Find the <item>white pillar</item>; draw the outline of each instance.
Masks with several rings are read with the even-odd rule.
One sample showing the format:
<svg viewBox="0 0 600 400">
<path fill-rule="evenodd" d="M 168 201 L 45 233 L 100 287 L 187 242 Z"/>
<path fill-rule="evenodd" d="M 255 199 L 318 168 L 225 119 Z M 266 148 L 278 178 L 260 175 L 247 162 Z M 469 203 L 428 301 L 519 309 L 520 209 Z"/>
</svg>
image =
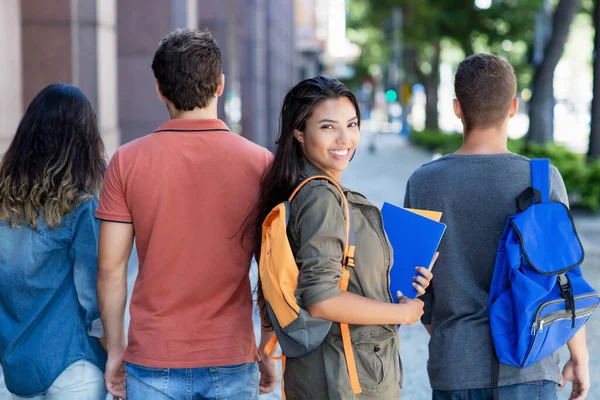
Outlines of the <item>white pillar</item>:
<svg viewBox="0 0 600 400">
<path fill-rule="evenodd" d="M 198 4 L 196 0 L 187 0 L 187 27 L 191 29 L 197 29 L 198 25 Z"/>
<path fill-rule="evenodd" d="M 110 158 L 120 144 L 118 110 L 117 43 L 117 7 L 116 0 L 97 0 L 96 4 L 97 26 L 97 51 L 98 113 L 98 122 L 105 145 L 107 154 Z"/>
<path fill-rule="evenodd" d="M 21 19 L 20 0 L 4 0 L 0 2 L 0 54 L 4 55 L 3 59 L 0 63 L 0 114 L 0 155 L 4 154 L 13 137 L 23 112 L 22 107 L 22 79 L 21 32 Z"/>
</svg>

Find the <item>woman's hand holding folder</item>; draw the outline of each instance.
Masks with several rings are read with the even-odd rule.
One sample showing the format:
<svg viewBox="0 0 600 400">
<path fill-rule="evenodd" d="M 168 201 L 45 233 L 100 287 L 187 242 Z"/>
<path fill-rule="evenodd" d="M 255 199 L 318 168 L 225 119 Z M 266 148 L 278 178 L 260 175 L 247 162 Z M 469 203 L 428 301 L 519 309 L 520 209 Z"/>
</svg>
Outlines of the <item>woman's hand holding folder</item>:
<svg viewBox="0 0 600 400">
<path fill-rule="evenodd" d="M 424 295 L 427 288 L 428 288 L 433 277 L 433 275 L 431 271 L 439 255 L 439 252 L 436 252 L 432 261 L 429 267 L 430 268 L 418 267 L 415 268 L 420 275 L 413 277 L 414 283 L 413 281 L 412 286 L 418 291 L 417 297 Z"/>
<path fill-rule="evenodd" d="M 401 291 L 397 291 L 398 304 L 403 306 L 405 309 L 405 315 L 406 321 L 401 323 L 403 325 L 411 325 L 419 321 L 423 313 L 424 303 L 418 299 L 411 299 L 403 295 Z M 439 255 L 437 251 L 429 268 L 420 267 L 416 267 L 416 270 L 420 275 L 413 277 L 413 285 L 418 292 L 418 296 L 425 294 L 425 291 L 429 285 L 433 275 L 431 271 Z"/>
</svg>

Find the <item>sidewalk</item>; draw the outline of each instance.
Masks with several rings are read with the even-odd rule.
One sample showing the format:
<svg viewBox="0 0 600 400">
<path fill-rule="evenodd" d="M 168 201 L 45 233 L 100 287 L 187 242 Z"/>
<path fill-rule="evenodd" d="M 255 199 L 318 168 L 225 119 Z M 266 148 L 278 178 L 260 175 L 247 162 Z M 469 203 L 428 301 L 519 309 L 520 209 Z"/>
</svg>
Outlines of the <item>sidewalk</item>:
<svg viewBox="0 0 600 400">
<path fill-rule="evenodd" d="M 380 206 L 386 201 L 400 205 L 403 204 L 405 185 L 411 173 L 418 167 L 432 158 L 430 154 L 412 147 L 397 136 L 379 135 L 376 152 L 372 155 L 367 151 L 368 141 L 364 138 L 360 149 L 344 177 L 344 185 L 362 193 L 375 205 Z M 401 328 L 401 354 L 404 366 L 404 388 L 402 392 L 402 400 L 429 400 L 431 395 L 426 369 L 428 354 L 428 335 L 420 323 L 413 326 L 406 326 Z M 585 273 L 590 282 L 596 288 L 600 290 L 600 218 L 577 212 L 575 216 L 577 227 L 586 251 Z M 592 382 L 592 387 L 588 399 L 600 399 L 600 317 L 597 312 L 587 326 Z M 136 260 L 131 260 L 129 274 L 129 287 L 131 291 L 137 271 Z M 280 388 L 268 396 L 261 396 L 262 400 L 280 399 Z M 10 400 L 10 396 L 2 389 L 2 379 L 0 375 L 0 400 Z M 258 341 L 260 330 L 260 323 L 255 315 L 255 330 Z M 568 399 L 570 391 L 570 386 L 561 394 L 560 399 Z M 563 351 L 560 356 L 565 362 L 568 358 L 568 352 Z M 256 264 L 253 268 L 254 277 L 256 272 Z"/>
</svg>

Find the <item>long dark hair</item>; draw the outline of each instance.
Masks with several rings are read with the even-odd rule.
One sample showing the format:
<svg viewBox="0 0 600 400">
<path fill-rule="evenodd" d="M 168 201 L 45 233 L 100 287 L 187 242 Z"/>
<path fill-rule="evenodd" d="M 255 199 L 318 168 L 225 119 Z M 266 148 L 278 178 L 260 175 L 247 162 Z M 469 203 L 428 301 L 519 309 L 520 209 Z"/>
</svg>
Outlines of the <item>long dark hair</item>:
<svg viewBox="0 0 600 400">
<path fill-rule="evenodd" d="M 278 137 L 273 162 L 266 172 L 262 180 L 260 196 L 255 213 L 257 219 L 254 228 L 254 253 L 257 261 L 259 261 L 261 246 L 262 223 L 273 208 L 280 203 L 287 200 L 299 182 L 304 161 L 301 147 L 294 135 L 294 130 L 304 131 L 308 120 L 317 106 L 322 102 L 329 99 L 348 98 L 355 107 L 360 127 L 360 111 L 356 97 L 346 86 L 336 79 L 326 76 L 317 76 L 302 81 L 289 91 L 284 99 L 280 115 Z M 269 321 L 264 305 L 264 300 L 259 280 L 257 290 L 259 308 L 264 321 Z"/>
<path fill-rule="evenodd" d="M 106 167 L 104 147 L 98 128 L 95 114 L 90 103 L 81 90 L 74 86 L 58 83 L 48 86 L 38 93 L 30 104 L 21 120 L 14 137 L 0 164 L 0 219 L 9 222 L 14 227 L 25 223 L 35 227 L 42 208 L 49 227 L 57 227 L 65 215 L 82 202 L 100 191 Z"/>
</svg>

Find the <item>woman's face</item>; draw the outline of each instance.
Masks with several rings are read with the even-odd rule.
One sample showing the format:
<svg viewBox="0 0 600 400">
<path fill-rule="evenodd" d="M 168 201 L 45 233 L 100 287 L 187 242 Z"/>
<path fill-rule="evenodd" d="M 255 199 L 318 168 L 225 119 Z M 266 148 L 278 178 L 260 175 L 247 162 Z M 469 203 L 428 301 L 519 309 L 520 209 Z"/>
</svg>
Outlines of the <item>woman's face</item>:
<svg viewBox="0 0 600 400">
<path fill-rule="evenodd" d="M 319 103 L 306 123 L 306 129 L 302 132 L 297 130 L 293 133 L 301 145 L 305 155 L 310 162 L 337 180 L 341 182 L 341 174 L 348 166 L 350 160 L 360 142 L 360 132 L 358 124 L 358 117 L 353 103 L 346 97 L 342 97 L 335 99 L 328 99 Z"/>
</svg>

